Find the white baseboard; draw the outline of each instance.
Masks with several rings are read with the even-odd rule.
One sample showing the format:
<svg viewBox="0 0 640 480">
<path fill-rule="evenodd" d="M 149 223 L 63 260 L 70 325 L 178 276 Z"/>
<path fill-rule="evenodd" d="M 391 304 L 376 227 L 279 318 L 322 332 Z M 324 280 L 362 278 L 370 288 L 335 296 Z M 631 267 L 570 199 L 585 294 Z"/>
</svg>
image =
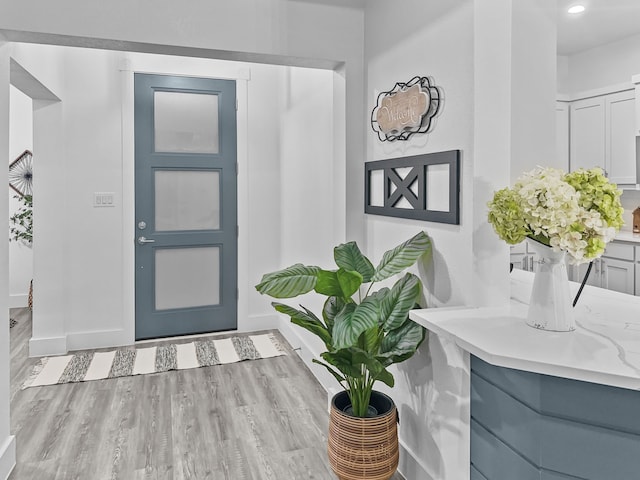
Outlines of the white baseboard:
<svg viewBox="0 0 640 480">
<path fill-rule="evenodd" d="M 67 353 L 67 336 L 62 336 L 60 337 L 44 337 L 38 338 L 32 337 L 29 341 L 29 357 L 38 357 L 52 355 L 59 355 Z"/>
<path fill-rule="evenodd" d="M 275 312 L 273 314 L 253 315 L 248 316 L 246 319 L 240 318 L 238 322 L 238 332 L 252 332 L 266 330 L 278 329 L 280 325 L 279 315 Z"/>
<path fill-rule="evenodd" d="M 426 468 L 413 451 L 405 444 L 401 438 L 399 440 L 399 449 L 400 457 L 398 470 L 406 480 L 437 480 L 427 470 Z"/>
<path fill-rule="evenodd" d="M 133 339 L 128 338 L 124 329 L 113 329 L 115 330 L 95 331 L 68 333 L 66 337 L 67 338 L 66 345 L 68 351 L 116 347 L 133 344 Z"/>
<path fill-rule="evenodd" d="M 28 294 L 14 294 L 9 296 L 9 300 L 8 303 L 10 308 L 17 308 L 28 307 Z"/>
<path fill-rule="evenodd" d="M 16 462 L 16 448 L 15 437 L 12 435 L 7 437 L 0 448 L 0 479 L 7 479 L 14 467 Z"/>
</svg>

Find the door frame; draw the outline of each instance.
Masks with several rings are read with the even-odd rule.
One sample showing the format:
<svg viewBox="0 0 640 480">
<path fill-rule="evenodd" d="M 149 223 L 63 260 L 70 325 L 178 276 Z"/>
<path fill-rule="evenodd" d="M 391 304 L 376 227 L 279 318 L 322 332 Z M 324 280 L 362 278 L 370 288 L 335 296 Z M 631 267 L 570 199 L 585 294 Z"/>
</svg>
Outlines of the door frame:
<svg viewBox="0 0 640 480">
<path fill-rule="evenodd" d="M 135 173 L 134 99 L 134 73 L 197 77 L 230 80 L 236 80 L 237 116 L 237 160 L 238 164 L 237 185 L 237 218 L 238 230 L 237 249 L 238 253 L 237 270 L 238 291 L 237 308 L 237 331 L 247 331 L 252 329 L 245 324 L 248 317 L 248 302 L 244 299 L 248 297 L 249 274 L 248 257 L 248 208 L 248 147 L 248 82 L 252 76 L 249 68 L 221 65 L 215 67 L 213 76 L 211 65 L 203 65 L 202 69 L 186 69 L 168 67 L 160 71 L 149 66 L 137 53 L 125 61 L 120 65 L 122 89 L 122 170 L 123 174 L 122 197 L 123 218 L 122 225 L 123 276 L 122 281 L 122 309 L 125 343 L 135 344 Z M 214 59 L 207 62 L 221 62 Z"/>
</svg>

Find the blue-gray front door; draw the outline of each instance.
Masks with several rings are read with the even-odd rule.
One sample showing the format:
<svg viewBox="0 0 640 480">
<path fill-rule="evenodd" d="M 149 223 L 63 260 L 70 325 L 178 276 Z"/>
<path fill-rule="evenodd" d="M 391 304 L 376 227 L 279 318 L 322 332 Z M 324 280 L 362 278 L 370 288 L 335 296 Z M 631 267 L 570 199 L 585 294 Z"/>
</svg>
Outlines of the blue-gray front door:
<svg viewBox="0 0 640 480">
<path fill-rule="evenodd" d="M 160 75 L 135 74 L 135 236 L 136 339 L 143 339 L 235 329 L 237 325 L 237 235 L 236 88 L 235 81 Z"/>
</svg>

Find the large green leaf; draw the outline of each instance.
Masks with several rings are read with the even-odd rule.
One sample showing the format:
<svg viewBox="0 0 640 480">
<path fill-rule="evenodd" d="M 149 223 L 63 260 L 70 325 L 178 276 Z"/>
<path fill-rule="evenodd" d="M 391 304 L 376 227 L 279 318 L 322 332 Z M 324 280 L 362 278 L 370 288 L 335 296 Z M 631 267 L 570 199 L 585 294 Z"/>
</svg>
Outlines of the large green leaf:
<svg viewBox="0 0 640 480">
<path fill-rule="evenodd" d="M 383 336 L 383 332 L 376 323 L 376 325 L 362 333 L 359 339 L 358 343 L 360 348 L 370 353 L 377 353 L 379 345 L 382 340 Z"/>
<path fill-rule="evenodd" d="M 416 300 L 420 293 L 421 283 L 418 277 L 410 273 L 406 273 L 401 279 L 396 282 L 388 295 L 381 299 L 380 307 L 381 309 L 381 317 L 384 322 L 384 330 L 388 332 L 401 326 L 408 318 L 409 311 L 413 308 Z"/>
<path fill-rule="evenodd" d="M 431 242 L 428 236 L 424 232 L 420 232 L 413 237 L 395 248 L 384 253 L 383 257 L 372 278 L 372 281 L 376 282 L 387 278 L 402 271 L 415 263 L 418 258 L 431 249 Z"/>
<path fill-rule="evenodd" d="M 334 248 L 334 258 L 337 265 L 341 268 L 347 271 L 357 271 L 362 277 L 362 282 L 366 283 L 370 282 L 374 272 L 374 268 L 372 264 L 366 256 L 364 256 L 355 242 L 347 242 L 349 243 L 342 244 Z"/>
<path fill-rule="evenodd" d="M 344 306 L 345 304 L 344 300 L 339 297 L 332 296 L 328 298 L 325 302 L 322 315 L 328 330 L 332 333 L 334 322 L 336 316 Z"/>
<path fill-rule="evenodd" d="M 382 362 L 370 353 L 357 348 L 348 349 L 352 354 L 351 360 L 354 365 L 365 365 L 372 379 L 382 381 L 390 387 L 394 387 L 394 379 L 392 374 L 388 372 Z"/>
<path fill-rule="evenodd" d="M 321 269 L 316 266 L 306 266 L 299 263 L 282 270 L 263 275 L 261 282 L 255 288 L 262 294 L 266 294 L 275 298 L 291 298 L 311 291 L 316 285 L 318 273 Z"/>
<path fill-rule="evenodd" d="M 340 268 L 336 273 L 342 292 L 343 299 L 347 299 L 351 298 L 354 293 L 357 292 L 363 282 L 363 277 L 359 272 L 353 271 L 348 271 Z"/>
<path fill-rule="evenodd" d="M 383 312 L 382 307 L 383 303 L 388 295 L 390 295 L 390 288 L 384 287 L 376 292 L 369 294 L 370 297 L 375 298 L 378 302 L 381 308 L 379 317 L 378 318 L 378 326 L 382 329 L 383 326 L 386 319 Z"/>
<path fill-rule="evenodd" d="M 358 337 L 365 331 L 377 325 L 379 314 L 379 305 L 377 299 L 373 297 L 367 297 L 360 305 L 348 304 L 344 307 L 336 317 L 333 329 L 333 342 L 334 348 L 339 349 L 357 345 Z"/>
<path fill-rule="evenodd" d="M 344 377 L 329 365 L 316 359 L 312 359 L 312 362 L 323 366 L 330 372 L 339 383 L 341 383 L 346 380 L 345 379 Z"/>
<path fill-rule="evenodd" d="M 337 369 L 346 377 L 361 379 L 364 377 L 364 373 L 360 365 L 362 362 L 355 361 L 352 349 L 342 349 L 332 352 L 324 352 L 320 355 L 325 361 Z"/>
<path fill-rule="evenodd" d="M 274 302 L 272 304 L 275 309 L 279 312 L 290 316 L 291 322 L 319 336 L 329 349 L 332 343 L 332 338 L 330 333 L 322 322 L 308 310 L 301 311 L 282 303 Z"/>
<path fill-rule="evenodd" d="M 362 282 L 362 276 L 357 272 L 347 271 L 340 269 L 336 271 L 319 270 L 317 277 L 317 281 L 315 287 L 315 291 L 320 294 L 331 296 L 341 297 L 348 300 L 358 289 Z"/>
<path fill-rule="evenodd" d="M 394 363 L 399 363 L 413 356 L 417 349 L 424 340 L 426 335 L 426 329 L 414 322 L 410 320 L 399 328 L 388 333 L 383 340 L 380 347 L 380 354 L 376 357 L 386 366 L 390 365 Z"/>
</svg>

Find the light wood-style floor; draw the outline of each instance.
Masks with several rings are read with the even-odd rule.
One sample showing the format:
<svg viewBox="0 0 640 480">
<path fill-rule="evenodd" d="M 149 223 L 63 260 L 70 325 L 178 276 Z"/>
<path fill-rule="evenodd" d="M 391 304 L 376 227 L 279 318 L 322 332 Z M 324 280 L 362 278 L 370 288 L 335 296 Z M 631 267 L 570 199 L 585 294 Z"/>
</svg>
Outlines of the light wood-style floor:
<svg viewBox="0 0 640 480">
<path fill-rule="evenodd" d="M 28 358 L 28 340 L 31 335 L 30 312 L 26 309 L 13 309 L 10 315 L 19 322 L 11 330 L 11 431 L 17 439 L 17 464 L 9 480 L 188 480 L 210 479 L 215 480 L 334 480 L 326 455 L 326 437 L 328 422 L 326 393 L 293 351 L 289 356 L 210 367 L 79 383 L 19 389 L 37 360 Z M 403 476 L 396 474 L 392 480 L 402 480 Z"/>
</svg>

